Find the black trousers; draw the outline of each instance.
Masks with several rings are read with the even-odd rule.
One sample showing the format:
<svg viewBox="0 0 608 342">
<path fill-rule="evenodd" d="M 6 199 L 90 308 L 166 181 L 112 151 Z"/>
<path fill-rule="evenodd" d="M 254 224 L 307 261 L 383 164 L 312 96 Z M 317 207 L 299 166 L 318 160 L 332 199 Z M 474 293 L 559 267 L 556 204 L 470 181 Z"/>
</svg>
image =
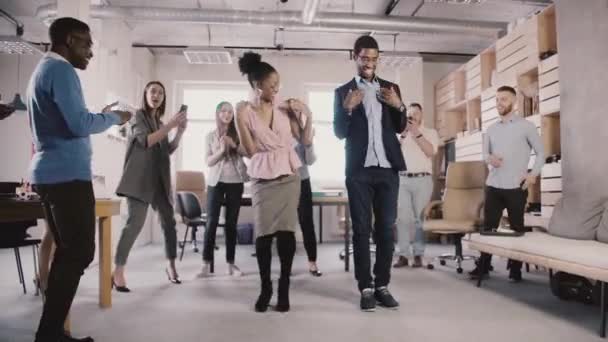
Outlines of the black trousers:
<svg viewBox="0 0 608 342">
<path fill-rule="evenodd" d="M 311 185 L 310 179 L 305 179 L 301 181 L 301 189 L 298 208 L 298 217 L 303 236 L 304 245 L 308 258 L 309 262 L 316 262 L 317 258 L 317 244 L 313 216 L 313 209 Z"/>
<path fill-rule="evenodd" d="M 346 180 L 352 224 L 355 274 L 359 289 L 388 286 L 390 280 L 391 265 L 394 249 L 394 237 L 392 228 L 396 220 L 398 200 L 399 180 L 398 173 L 392 169 L 374 167 L 365 168 L 354 175 L 348 176 Z M 370 238 L 373 231 L 376 247 L 376 261 L 373 269 L 375 281 L 372 277 L 370 270 L 371 265 L 370 246 Z M 372 209 L 374 217 L 374 222 L 372 230 Z"/>
<path fill-rule="evenodd" d="M 56 246 L 53 260 L 51 265 L 43 310 L 36 336 L 36 342 L 50 341 L 56 342 L 63 333 L 63 325 L 70 308 L 78 287 L 80 279 L 84 271 L 93 260 L 95 251 L 95 200 L 91 181 L 73 181 L 71 182 L 48 185 L 36 185 L 35 190 L 41 197 L 44 212 L 50 230 L 53 235 Z"/>
<path fill-rule="evenodd" d="M 484 219 L 484 225 L 483 229 L 488 230 L 496 229 L 499 225 L 505 208 L 508 214 L 511 230 L 518 231 L 525 231 L 524 222 L 525 207 L 529 191 L 518 188 L 512 189 L 501 189 L 488 186 L 485 190 Z M 521 261 L 509 260 L 510 269 L 515 270 L 520 270 L 522 265 Z M 485 267 L 489 267 L 492 255 L 487 253 L 482 253 L 481 257 L 483 260 Z"/>
<path fill-rule="evenodd" d="M 214 249 L 216 237 L 216 233 L 222 204 L 225 202 L 226 209 L 225 214 L 225 224 L 226 262 L 233 264 L 235 259 L 235 251 L 237 239 L 237 225 L 244 187 L 243 183 L 225 183 L 219 182 L 214 186 L 207 187 L 207 225 L 205 235 L 203 254 L 203 260 L 209 262 L 214 259 Z"/>
</svg>

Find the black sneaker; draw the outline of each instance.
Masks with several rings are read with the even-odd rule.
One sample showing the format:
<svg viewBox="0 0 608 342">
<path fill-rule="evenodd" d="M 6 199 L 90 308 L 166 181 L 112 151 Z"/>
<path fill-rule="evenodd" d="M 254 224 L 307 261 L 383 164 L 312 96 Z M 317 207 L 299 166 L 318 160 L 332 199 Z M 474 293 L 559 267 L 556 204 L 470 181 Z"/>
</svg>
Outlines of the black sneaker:
<svg viewBox="0 0 608 342">
<path fill-rule="evenodd" d="M 366 288 L 361 292 L 360 307 L 362 311 L 367 312 L 373 312 L 375 311 L 376 303 L 376 299 L 374 295 L 374 291 L 370 288 Z"/>
<path fill-rule="evenodd" d="M 481 275 L 482 279 L 486 279 L 489 278 L 489 274 L 488 270 L 486 270 L 483 272 L 482 273 L 479 267 L 476 267 L 475 269 L 470 272 L 469 271 L 469 275 L 471 280 L 476 280 L 480 278 Z"/>
<path fill-rule="evenodd" d="M 518 283 L 522 281 L 522 274 L 521 269 L 523 264 L 521 262 L 509 259 L 508 263 L 507 264 L 507 268 L 509 271 L 509 281 L 514 283 Z"/>
<path fill-rule="evenodd" d="M 514 283 L 518 283 L 522 281 L 522 274 L 521 270 L 511 269 L 509 273 L 509 281 Z"/>
<path fill-rule="evenodd" d="M 397 309 L 399 306 L 399 304 L 394 298 L 389 291 L 386 286 L 384 286 L 376 289 L 374 293 L 374 296 L 378 304 L 379 305 L 385 308 L 393 309 Z"/>
<path fill-rule="evenodd" d="M 66 333 L 65 333 L 59 338 L 59 342 L 94 342 L 94 339 L 90 337 L 78 338 L 73 337 Z"/>
</svg>

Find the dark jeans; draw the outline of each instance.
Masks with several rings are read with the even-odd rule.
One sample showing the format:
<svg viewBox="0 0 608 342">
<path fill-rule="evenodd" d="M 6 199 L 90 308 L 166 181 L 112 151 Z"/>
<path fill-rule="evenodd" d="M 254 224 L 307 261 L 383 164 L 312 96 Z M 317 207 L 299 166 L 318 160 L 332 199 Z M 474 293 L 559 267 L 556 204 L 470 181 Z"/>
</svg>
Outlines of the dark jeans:
<svg viewBox="0 0 608 342">
<path fill-rule="evenodd" d="M 56 342 L 63 333 L 63 325 L 77 290 L 81 276 L 94 258 L 95 246 L 95 200 L 91 181 L 73 181 L 71 182 L 47 185 L 36 185 L 35 190 L 40 195 L 46 220 L 55 242 L 56 248 L 50 270 L 44 305 L 35 341 L 39 342 L 46 341 Z"/>
<path fill-rule="evenodd" d="M 387 286 L 390 281 L 390 273 L 394 247 L 394 237 L 392 228 L 396 220 L 399 184 L 399 177 L 397 172 L 392 169 L 374 167 L 364 169 L 356 174 L 346 178 L 346 185 L 348 192 L 349 204 L 352 222 L 355 275 L 359 289 Z M 376 262 L 373 269 L 375 277 L 375 282 L 370 272 L 371 261 L 370 252 L 370 239 L 372 232 L 376 245 Z M 372 230 L 372 211 L 373 210 L 374 224 Z"/>
<path fill-rule="evenodd" d="M 510 228 L 515 231 L 524 231 L 524 219 L 525 207 L 529 191 L 518 188 L 512 189 L 501 189 L 488 186 L 485 190 L 484 219 L 484 230 L 490 230 L 495 229 L 499 226 L 504 210 L 507 210 Z M 490 265 L 492 255 L 487 253 L 481 253 L 481 257 L 486 270 Z M 521 270 L 522 263 L 519 261 L 509 260 L 510 270 Z"/>
<path fill-rule="evenodd" d="M 317 258 L 317 244 L 313 216 L 313 209 L 311 185 L 310 179 L 305 179 L 301 181 L 301 189 L 298 208 L 298 217 L 303 236 L 304 245 L 308 258 L 309 262 L 316 262 Z"/>
<path fill-rule="evenodd" d="M 216 233 L 222 204 L 225 203 L 226 208 L 225 215 L 225 224 L 226 262 L 233 264 L 235 259 L 235 250 L 237 239 L 237 224 L 243 191 L 244 187 L 243 183 L 225 183 L 219 182 L 214 186 L 208 186 L 207 191 L 207 225 L 205 233 L 205 237 L 203 253 L 203 260 L 210 263 L 214 258 L 214 249 L 216 237 Z"/>
</svg>

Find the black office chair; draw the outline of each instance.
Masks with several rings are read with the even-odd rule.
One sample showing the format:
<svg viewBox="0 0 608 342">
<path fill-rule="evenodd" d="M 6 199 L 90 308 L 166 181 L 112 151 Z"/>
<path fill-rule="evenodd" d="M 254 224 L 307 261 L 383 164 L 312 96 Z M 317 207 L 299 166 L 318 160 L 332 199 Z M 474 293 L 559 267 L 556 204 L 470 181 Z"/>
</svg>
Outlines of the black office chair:
<svg viewBox="0 0 608 342">
<path fill-rule="evenodd" d="M 198 227 L 202 226 L 206 228 L 207 222 L 207 217 L 206 213 L 203 213 L 200 206 L 198 198 L 193 192 L 183 191 L 179 191 L 177 194 L 177 206 L 178 212 L 181 216 L 183 221 L 187 228 L 186 229 L 183 240 L 180 244 L 181 251 L 180 258 L 180 262 L 183 258 L 187 237 L 190 229 L 194 231 L 198 229 Z M 212 260 L 210 264 L 210 272 L 214 274 L 214 260 Z M 196 237 L 193 233 L 193 243 L 196 244 Z M 213 246 L 215 250 L 220 249 L 216 246 Z M 218 224 L 218 227 L 223 227 L 223 224 Z"/>
<path fill-rule="evenodd" d="M 0 249 L 13 249 L 15 254 L 16 261 L 19 280 L 23 288 L 24 295 L 27 293 L 26 283 L 23 268 L 20 252 L 20 247 L 32 246 L 35 277 L 37 280 L 39 276 L 38 269 L 38 247 L 41 242 L 41 239 L 31 239 L 27 233 L 27 229 L 38 224 L 35 219 L 28 221 L 24 221 L 5 223 L 0 224 Z M 36 286 L 36 295 L 39 295 L 39 288 Z"/>
</svg>

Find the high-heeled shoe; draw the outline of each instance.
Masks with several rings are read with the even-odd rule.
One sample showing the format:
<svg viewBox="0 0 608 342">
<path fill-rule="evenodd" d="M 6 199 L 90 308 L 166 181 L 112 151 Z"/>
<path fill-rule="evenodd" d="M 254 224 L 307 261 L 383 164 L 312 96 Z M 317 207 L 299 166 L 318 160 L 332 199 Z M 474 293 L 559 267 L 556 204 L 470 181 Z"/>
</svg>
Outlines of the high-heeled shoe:
<svg viewBox="0 0 608 342">
<path fill-rule="evenodd" d="M 289 297 L 289 293 L 290 279 L 286 277 L 282 277 L 279 279 L 278 292 L 278 298 L 276 307 L 276 311 L 281 312 L 288 312 L 290 309 Z"/>
<path fill-rule="evenodd" d="M 182 283 L 177 274 L 176 272 L 175 277 L 172 277 L 170 272 L 169 271 L 167 267 L 165 270 L 165 272 L 167 276 L 169 281 L 174 284 L 180 284 Z"/>
<path fill-rule="evenodd" d="M 36 290 L 35 296 L 41 295 L 43 299 L 44 300 L 46 296 L 46 284 L 43 285 L 43 284 L 40 277 L 38 276 L 37 276 L 33 278 L 33 282 L 35 286 Z"/>
<path fill-rule="evenodd" d="M 266 312 L 268 308 L 273 293 L 272 286 L 272 282 L 270 281 L 264 281 L 266 282 L 262 282 L 261 291 L 259 296 L 255 304 L 255 311 L 258 312 Z"/>
<path fill-rule="evenodd" d="M 309 272 L 312 276 L 316 277 L 320 277 L 324 274 L 317 269 L 313 269 L 315 270 L 309 270 Z"/>
<path fill-rule="evenodd" d="M 115 283 L 113 275 L 111 279 L 112 285 L 112 286 L 116 291 L 126 293 L 131 292 L 131 291 L 126 285 L 120 286 Z"/>
<path fill-rule="evenodd" d="M 243 272 L 235 265 L 233 264 L 229 264 L 228 267 L 228 275 L 235 277 L 239 277 L 243 276 Z"/>
</svg>

